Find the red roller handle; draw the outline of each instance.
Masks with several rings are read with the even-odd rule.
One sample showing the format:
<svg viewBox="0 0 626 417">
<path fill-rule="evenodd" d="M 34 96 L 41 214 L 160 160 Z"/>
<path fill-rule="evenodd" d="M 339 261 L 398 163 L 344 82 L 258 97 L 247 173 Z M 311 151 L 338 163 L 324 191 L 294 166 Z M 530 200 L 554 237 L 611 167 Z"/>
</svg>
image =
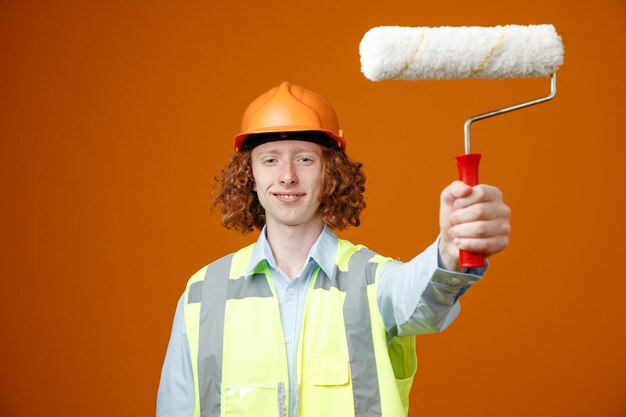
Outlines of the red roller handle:
<svg viewBox="0 0 626 417">
<path fill-rule="evenodd" d="M 460 180 L 469 185 L 472 186 L 479 184 L 478 177 L 478 170 L 481 154 L 466 154 L 455 157 L 460 179 Z M 459 267 L 464 268 L 479 268 L 485 266 L 485 258 L 483 254 L 462 250 L 459 251 Z"/>
</svg>

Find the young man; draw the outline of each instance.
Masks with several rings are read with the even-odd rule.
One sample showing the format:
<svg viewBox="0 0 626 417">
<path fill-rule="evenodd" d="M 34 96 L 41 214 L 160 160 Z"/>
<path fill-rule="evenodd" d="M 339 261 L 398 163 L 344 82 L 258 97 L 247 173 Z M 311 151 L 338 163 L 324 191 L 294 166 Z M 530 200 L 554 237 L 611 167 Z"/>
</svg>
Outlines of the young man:
<svg viewBox="0 0 626 417">
<path fill-rule="evenodd" d="M 159 387 L 157 417 L 275 416 L 280 417 L 405 416 L 408 412 L 408 395 L 416 368 L 414 335 L 443 331 L 459 312 L 458 298 L 484 273 L 484 269 L 461 271 L 458 267 L 459 248 L 492 255 L 508 246 L 509 212 L 497 188 L 484 185 L 470 187 L 456 180 L 441 193 L 440 223 L 441 233 L 436 242 L 408 263 L 397 262 L 337 238 L 331 230 L 360 225 L 365 177 L 359 163 L 350 160 L 345 152 L 345 142 L 333 109 L 320 95 L 286 82 L 255 99 L 244 113 L 241 133 L 235 137 L 236 152 L 223 172 L 213 202 L 222 208 L 222 225 L 245 233 L 257 229 L 261 230 L 257 243 L 215 261 L 192 276 L 178 305 Z"/>
</svg>

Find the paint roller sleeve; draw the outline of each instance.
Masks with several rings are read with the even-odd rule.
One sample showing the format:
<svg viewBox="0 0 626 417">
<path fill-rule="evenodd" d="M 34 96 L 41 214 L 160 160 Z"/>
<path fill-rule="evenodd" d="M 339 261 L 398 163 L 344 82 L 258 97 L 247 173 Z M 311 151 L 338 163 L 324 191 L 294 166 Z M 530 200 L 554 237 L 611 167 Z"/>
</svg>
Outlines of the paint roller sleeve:
<svg viewBox="0 0 626 417">
<path fill-rule="evenodd" d="M 526 78 L 547 76 L 555 72 L 563 62 L 563 44 L 553 25 L 545 24 L 527 26 L 513 25 L 490 27 L 414 27 L 382 26 L 371 29 L 364 36 L 360 44 L 361 69 L 366 78 L 375 81 L 394 79 L 414 80 L 419 79 L 501 78 Z"/>
</svg>

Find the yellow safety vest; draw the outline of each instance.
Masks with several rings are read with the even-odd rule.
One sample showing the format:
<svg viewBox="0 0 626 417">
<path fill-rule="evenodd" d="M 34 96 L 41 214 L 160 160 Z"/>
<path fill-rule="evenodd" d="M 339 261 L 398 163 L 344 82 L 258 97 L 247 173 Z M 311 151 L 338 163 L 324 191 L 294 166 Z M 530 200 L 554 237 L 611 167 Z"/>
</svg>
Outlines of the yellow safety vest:
<svg viewBox="0 0 626 417">
<path fill-rule="evenodd" d="M 298 344 L 297 371 L 299 389 L 298 416 L 303 417 L 398 417 L 408 415 L 408 397 L 417 365 L 414 337 L 391 337 L 387 333 L 377 306 L 376 295 L 377 282 L 382 266 L 389 260 L 361 246 L 356 246 L 345 240 L 339 240 L 335 261 L 335 275 L 332 280 L 318 267 L 314 270 L 307 293 L 303 323 Z M 254 244 L 216 261 L 194 274 L 189 281 L 184 296 L 184 313 L 195 384 L 195 417 L 287 417 L 289 413 L 289 388 L 288 365 L 278 301 L 267 263 L 262 261 L 251 274 L 261 276 L 245 278 L 245 273 Z"/>
</svg>

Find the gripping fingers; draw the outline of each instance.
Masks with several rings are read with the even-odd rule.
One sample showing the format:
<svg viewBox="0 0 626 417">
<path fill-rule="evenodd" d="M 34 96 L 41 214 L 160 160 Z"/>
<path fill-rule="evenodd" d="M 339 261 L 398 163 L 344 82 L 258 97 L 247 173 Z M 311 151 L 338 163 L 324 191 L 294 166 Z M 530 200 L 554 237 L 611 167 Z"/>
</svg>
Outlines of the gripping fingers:
<svg viewBox="0 0 626 417">
<path fill-rule="evenodd" d="M 448 235 L 453 238 L 468 238 L 472 239 L 481 238 L 485 238 L 501 236 L 507 236 L 510 232 L 510 224 L 501 220 L 491 220 L 487 221 L 478 221 L 459 224 L 452 227 L 448 230 Z"/>
<path fill-rule="evenodd" d="M 500 218 L 508 219 L 509 215 L 508 207 L 502 203 L 501 204 L 485 203 L 478 203 L 471 206 L 455 210 L 450 216 L 449 220 L 451 225 L 456 225 L 469 222 L 473 222 L 483 220 L 490 220 Z"/>
<path fill-rule="evenodd" d="M 480 184 L 473 187 L 470 194 L 461 198 L 457 198 L 454 203 L 453 208 L 458 209 L 470 206 L 477 203 L 494 202 L 502 201 L 502 191 L 496 187 L 484 184 Z"/>
<path fill-rule="evenodd" d="M 447 204 L 452 205 L 458 199 L 464 198 L 468 196 L 472 193 L 472 187 L 458 180 L 455 180 L 444 189 L 440 197 L 442 204 Z"/>
</svg>

